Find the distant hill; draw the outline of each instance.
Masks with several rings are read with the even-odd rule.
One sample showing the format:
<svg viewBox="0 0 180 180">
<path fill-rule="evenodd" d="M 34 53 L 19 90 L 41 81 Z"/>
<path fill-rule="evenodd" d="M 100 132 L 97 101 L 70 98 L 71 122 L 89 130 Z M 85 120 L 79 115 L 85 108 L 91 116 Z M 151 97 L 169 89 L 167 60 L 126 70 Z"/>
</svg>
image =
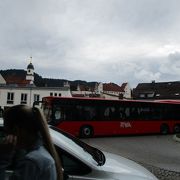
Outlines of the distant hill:
<svg viewBox="0 0 180 180">
<path fill-rule="evenodd" d="M 34 82 L 35 86 L 40 87 L 62 87 L 65 85 L 63 84 L 68 82 L 70 85 L 70 89 L 73 90 L 77 90 L 77 86 L 79 85 L 83 85 L 87 91 L 89 88 L 93 88 L 97 82 L 88 82 L 80 80 L 71 81 L 64 79 L 60 79 L 44 78 L 38 74 L 36 73 L 34 73 Z M 5 78 L 9 76 L 20 77 L 18 76 L 26 78 L 26 71 L 24 70 L 13 69 L 9 69 L 7 70 L 0 70 L 0 74 Z"/>
</svg>

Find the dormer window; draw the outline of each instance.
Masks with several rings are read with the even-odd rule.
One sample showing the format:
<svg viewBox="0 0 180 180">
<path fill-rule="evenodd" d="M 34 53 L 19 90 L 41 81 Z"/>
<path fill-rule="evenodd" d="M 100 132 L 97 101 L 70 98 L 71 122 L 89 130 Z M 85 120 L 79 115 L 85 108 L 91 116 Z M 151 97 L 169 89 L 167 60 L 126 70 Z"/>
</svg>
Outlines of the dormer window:
<svg viewBox="0 0 180 180">
<path fill-rule="evenodd" d="M 148 92 L 147 97 L 151 98 L 154 97 L 154 93 L 149 93 Z"/>
<path fill-rule="evenodd" d="M 139 97 L 141 98 L 145 98 L 145 94 L 140 94 Z"/>
</svg>

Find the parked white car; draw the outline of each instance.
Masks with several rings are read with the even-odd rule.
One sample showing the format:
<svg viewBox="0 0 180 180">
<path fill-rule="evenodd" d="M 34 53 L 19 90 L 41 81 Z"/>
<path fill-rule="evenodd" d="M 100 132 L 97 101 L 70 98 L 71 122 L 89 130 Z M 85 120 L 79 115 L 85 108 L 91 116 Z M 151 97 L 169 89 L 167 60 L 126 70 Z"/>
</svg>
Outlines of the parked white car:
<svg viewBox="0 0 180 180">
<path fill-rule="evenodd" d="M 136 163 L 132 161 L 117 155 L 105 152 L 100 151 L 100 150 L 89 145 L 83 142 L 77 138 L 58 129 L 50 125 L 50 132 L 58 153 L 62 161 L 63 169 L 64 169 L 65 179 L 70 180 L 158 180 L 153 174 L 143 167 Z M 0 132 L 3 128 L 2 122 L 4 121 L 0 121 Z M 11 174 L 8 170 L 7 175 Z"/>
<path fill-rule="evenodd" d="M 62 160 L 63 167 L 64 169 L 64 173 L 68 176 L 68 180 L 126 180 L 158 180 L 153 174 L 143 167 L 136 163 L 132 161 L 117 155 L 105 152 L 100 151 L 99 149 L 95 148 L 68 134 L 52 126 L 50 128 L 51 135 L 58 152 Z"/>
</svg>

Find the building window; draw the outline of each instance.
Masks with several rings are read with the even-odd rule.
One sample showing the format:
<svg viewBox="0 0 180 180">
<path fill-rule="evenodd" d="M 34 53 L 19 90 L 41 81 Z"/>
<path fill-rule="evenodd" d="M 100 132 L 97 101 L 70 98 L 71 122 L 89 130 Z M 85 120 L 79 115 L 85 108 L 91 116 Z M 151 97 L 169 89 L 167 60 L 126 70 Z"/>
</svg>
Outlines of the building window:
<svg viewBox="0 0 180 180">
<path fill-rule="evenodd" d="M 59 96 L 57 95 L 61 96 L 61 93 L 57 94 L 59 93 L 56 93 L 50 92 L 50 96 Z"/>
<path fill-rule="evenodd" d="M 14 93 L 12 92 L 8 92 L 7 95 L 7 104 L 13 104 L 14 102 Z"/>
<path fill-rule="evenodd" d="M 154 93 L 149 93 L 148 92 L 147 97 L 150 98 L 154 97 Z"/>
<path fill-rule="evenodd" d="M 21 96 L 21 104 L 27 104 L 27 94 L 22 93 Z"/>
<path fill-rule="evenodd" d="M 40 95 L 38 94 L 34 94 L 34 102 L 37 101 L 41 100 L 40 99 Z"/>
<path fill-rule="evenodd" d="M 145 94 L 140 94 L 139 97 L 141 98 L 145 98 Z"/>
</svg>

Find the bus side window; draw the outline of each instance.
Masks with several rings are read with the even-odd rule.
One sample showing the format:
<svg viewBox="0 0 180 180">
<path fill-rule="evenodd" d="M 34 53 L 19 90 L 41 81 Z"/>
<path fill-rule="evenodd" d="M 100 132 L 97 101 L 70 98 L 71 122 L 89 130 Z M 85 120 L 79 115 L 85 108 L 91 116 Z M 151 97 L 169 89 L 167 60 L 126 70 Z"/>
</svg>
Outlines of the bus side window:
<svg viewBox="0 0 180 180">
<path fill-rule="evenodd" d="M 125 113 L 125 117 L 128 119 L 130 119 L 130 108 L 128 107 L 126 107 L 124 113 Z"/>
<path fill-rule="evenodd" d="M 118 119 L 118 115 L 117 108 L 116 108 L 112 106 L 108 106 L 110 107 L 106 107 L 104 111 L 104 116 L 105 120 L 117 120 Z"/>
<path fill-rule="evenodd" d="M 56 107 L 54 110 L 54 121 L 60 121 L 58 122 L 63 121 L 69 121 L 76 120 L 76 118 L 74 116 L 74 107 L 72 106 L 62 106 L 60 107 Z"/>
<path fill-rule="evenodd" d="M 162 119 L 162 108 L 160 107 L 153 106 L 155 107 L 152 109 L 152 119 L 154 120 L 158 120 Z"/>
<path fill-rule="evenodd" d="M 56 110 L 55 113 L 55 120 L 57 120 L 61 119 L 61 111 L 60 110 Z"/>
<path fill-rule="evenodd" d="M 96 118 L 96 112 L 95 108 L 90 106 L 86 106 L 85 108 L 84 106 L 84 111 L 86 119 L 87 120 L 95 120 Z"/>
<path fill-rule="evenodd" d="M 59 107 L 55 107 L 54 109 L 53 116 L 53 122 L 51 123 L 57 124 L 63 120 L 65 120 L 65 115 L 63 109 L 64 108 Z"/>
<path fill-rule="evenodd" d="M 82 106 L 78 105 L 75 106 L 74 115 L 74 119 L 78 120 L 76 121 L 82 120 Z"/>
<path fill-rule="evenodd" d="M 143 107 L 139 108 L 140 119 L 145 120 L 151 120 L 152 118 L 152 109 L 149 107 Z"/>
<path fill-rule="evenodd" d="M 90 120 L 94 120 L 96 119 L 97 113 L 95 107 L 89 106 L 78 106 L 80 105 L 76 106 L 76 110 L 75 115 L 76 113 L 76 119 L 79 120 L 86 120 L 86 121 Z"/>
<path fill-rule="evenodd" d="M 172 109 L 171 108 L 172 112 L 171 115 L 172 119 L 176 120 L 180 120 L 180 116 L 179 111 L 180 113 L 180 109 L 179 105 L 174 105 Z"/>
<path fill-rule="evenodd" d="M 139 112 L 137 107 L 132 107 L 131 110 L 130 114 L 130 118 L 134 120 L 134 119 L 138 119 L 139 117 Z"/>
<path fill-rule="evenodd" d="M 74 112 L 75 110 L 73 106 L 67 106 L 65 107 L 64 108 L 64 120 L 71 121 L 76 121 L 77 120 L 74 113 L 76 112 Z"/>
<path fill-rule="evenodd" d="M 109 120 L 112 113 L 111 107 L 106 107 L 104 111 L 104 118 L 105 120 Z"/>
<path fill-rule="evenodd" d="M 163 111 L 163 117 L 162 118 L 166 120 L 174 119 L 173 118 L 173 116 L 174 112 L 173 114 L 174 109 L 172 105 L 166 104 L 168 105 L 164 106 Z"/>
<path fill-rule="evenodd" d="M 126 117 L 125 113 L 125 109 L 122 107 L 119 108 L 118 118 L 124 120 Z"/>
</svg>

